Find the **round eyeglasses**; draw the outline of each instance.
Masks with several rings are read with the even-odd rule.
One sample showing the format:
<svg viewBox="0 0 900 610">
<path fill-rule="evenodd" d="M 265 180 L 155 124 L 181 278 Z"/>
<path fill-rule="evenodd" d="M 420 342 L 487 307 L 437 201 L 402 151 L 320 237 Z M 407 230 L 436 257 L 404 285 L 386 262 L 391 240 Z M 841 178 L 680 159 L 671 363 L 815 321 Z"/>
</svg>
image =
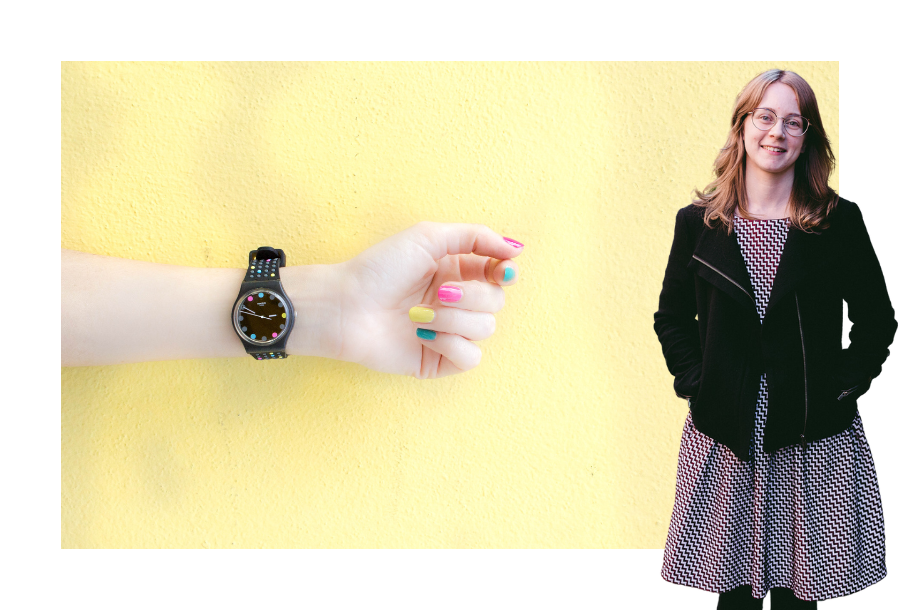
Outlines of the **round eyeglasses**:
<svg viewBox="0 0 900 610">
<path fill-rule="evenodd" d="M 788 133 L 794 136 L 801 136 L 806 133 L 810 125 L 810 121 L 802 116 L 794 114 L 786 117 L 778 117 L 771 109 L 763 108 L 757 108 L 753 111 L 748 113 L 751 117 L 752 122 L 755 127 L 763 131 L 767 131 L 776 125 L 779 118 L 783 120 L 784 129 Z"/>
</svg>

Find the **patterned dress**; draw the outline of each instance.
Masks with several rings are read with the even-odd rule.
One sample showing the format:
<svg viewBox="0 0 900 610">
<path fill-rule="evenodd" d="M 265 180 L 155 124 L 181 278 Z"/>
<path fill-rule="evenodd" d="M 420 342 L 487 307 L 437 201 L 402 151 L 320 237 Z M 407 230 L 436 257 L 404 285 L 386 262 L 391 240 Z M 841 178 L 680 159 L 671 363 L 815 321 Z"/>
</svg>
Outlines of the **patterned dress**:
<svg viewBox="0 0 900 610">
<path fill-rule="evenodd" d="M 886 576 L 883 512 L 872 456 L 858 412 L 850 427 L 835 436 L 808 443 L 805 450 L 796 444 L 767 455 L 761 447 L 767 412 L 767 384 L 765 375 L 761 377 L 749 461 L 741 461 L 729 449 L 695 429 L 689 413 L 684 426 L 679 454 L 675 502 L 665 549 L 662 576 L 667 581 L 719 593 L 749 584 L 754 597 L 761 598 L 774 586 L 792 589 L 797 599 L 822 600 L 853 593 L 877 582 Z M 735 230 L 757 300 L 756 307 L 762 323 L 789 226 L 787 219 L 751 220 L 735 217 Z"/>
</svg>

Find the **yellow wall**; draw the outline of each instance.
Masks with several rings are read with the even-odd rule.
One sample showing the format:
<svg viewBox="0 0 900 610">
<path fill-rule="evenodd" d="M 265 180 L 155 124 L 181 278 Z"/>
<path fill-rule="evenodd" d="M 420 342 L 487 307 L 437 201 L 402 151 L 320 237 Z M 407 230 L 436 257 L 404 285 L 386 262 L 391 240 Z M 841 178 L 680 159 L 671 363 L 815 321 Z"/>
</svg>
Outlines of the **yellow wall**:
<svg viewBox="0 0 900 610">
<path fill-rule="evenodd" d="M 687 406 L 674 396 L 652 324 L 677 209 L 710 180 L 712 162 L 724 139 L 733 100 L 744 83 L 764 68 L 787 67 L 806 77 L 816 92 L 836 152 L 838 141 L 838 64 L 805 62 L 751 63 L 459 63 L 167 64 L 75 63 L 62 64 L 62 247 L 141 260 L 213 267 L 242 267 L 249 250 L 263 243 L 285 249 L 289 264 L 335 263 L 420 220 L 481 222 L 526 244 L 519 284 L 509 289 L 495 335 L 482 343 L 483 363 L 472 372 L 431 382 L 377 374 L 356 365 L 308 357 L 264 364 L 243 358 L 62 369 L 62 547 L 663 547 L 671 508 L 678 443 Z"/>
</svg>

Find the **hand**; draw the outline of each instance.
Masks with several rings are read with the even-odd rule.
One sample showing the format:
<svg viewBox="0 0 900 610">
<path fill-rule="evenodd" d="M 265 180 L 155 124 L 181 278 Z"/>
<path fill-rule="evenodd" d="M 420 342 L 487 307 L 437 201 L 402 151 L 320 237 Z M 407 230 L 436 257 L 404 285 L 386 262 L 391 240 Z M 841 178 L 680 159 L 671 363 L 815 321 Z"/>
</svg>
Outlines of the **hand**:
<svg viewBox="0 0 900 610">
<path fill-rule="evenodd" d="M 342 285 L 340 304 L 339 359 L 356 362 L 376 371 L 410 375 L 421 379 L 442 377 L 472 369 L 480 363 L 481 350 L 474 342 L 489 337 L 495 330 L 494 314 L 504 306 L 503 286 L 515 284 L 519 274 L 517 265 L 511 259 L 522 253 L 523 246 L 517 246 L 483 225 L 422 222 L 371 247 L 341 266 L 346 280 Z M 423 307 L 434 311 L 432 322 L 412 322 L 410 312 L 413 307 Z M 433 339 L 417 336 L 417 328 L 433 331 Z"/>
</svg>

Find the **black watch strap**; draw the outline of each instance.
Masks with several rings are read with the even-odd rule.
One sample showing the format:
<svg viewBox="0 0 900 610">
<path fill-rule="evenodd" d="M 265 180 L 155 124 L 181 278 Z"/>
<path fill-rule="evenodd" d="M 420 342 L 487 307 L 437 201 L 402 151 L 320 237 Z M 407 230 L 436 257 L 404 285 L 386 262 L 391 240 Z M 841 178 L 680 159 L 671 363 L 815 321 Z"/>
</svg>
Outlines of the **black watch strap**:
<svg viewBox="0 0 900 610">
<path fill-rule="evenodd" d="M 259 259 L 255 259 L 251 254 L 251 259 L 245 277 L 243 281 L 280 281 L 279 267 L 284 265 L 279 258 Z M 266 252 L 261 254 L 265 256 Z M 258 250 L 253 252 L 259 252 Z"/>
<path fill-rule="evenodd" d="M 280 281 L 279 268 L 286 263 L 285 256 L 282 250 L 266 247 L 262 247 L 250 253 L 247 272 L 242 283 L 242 291 L 247 282 Z M 283 359 L 289 357 L 285 351 L 265 351 L 255 352 L 247 348 L 250 356 L 257 360 Z"/>
<path fill-rule="evenodd" d="M 276 352 L 258 353 L 254 353 L 248 354 L 257 360 L 280 359 L 286 358 L 289 356 L 283 351 L 278 351 Z"/>
</svg>

